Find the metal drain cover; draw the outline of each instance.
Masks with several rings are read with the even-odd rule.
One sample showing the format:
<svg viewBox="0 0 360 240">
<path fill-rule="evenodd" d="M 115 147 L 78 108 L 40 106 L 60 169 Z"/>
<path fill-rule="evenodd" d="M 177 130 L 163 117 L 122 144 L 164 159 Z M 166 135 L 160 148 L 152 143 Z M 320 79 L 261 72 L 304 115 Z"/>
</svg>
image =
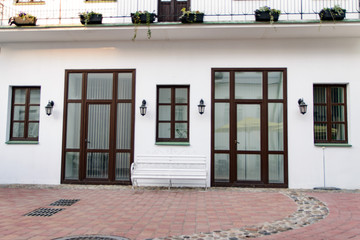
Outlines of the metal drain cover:
<svg viewBox="0 0 360 240">
<path fill-rule="evenodd" d="M 55 208 L 40 208 L 38 209 L 37 209 L 31 212 L 24 215 L 25 216 L 39 216 L 48 217 L 53 215 L 65 209 Z"/>
<path fill-rule="evenodd" d="M 112 236 L 93 235 L 83 235 L 81 236 L 76 236 L 66 237 L 54 239 L 55 240 L 129 240 L 128 238 Z"/>
<path fill-rule="evenodd" d="M 59 199 L 61 200 L 57 200 L 57 201 L 50 204 L 52 206 L 70 206 L 79 201 L 81 199 Z"/>
</svg>

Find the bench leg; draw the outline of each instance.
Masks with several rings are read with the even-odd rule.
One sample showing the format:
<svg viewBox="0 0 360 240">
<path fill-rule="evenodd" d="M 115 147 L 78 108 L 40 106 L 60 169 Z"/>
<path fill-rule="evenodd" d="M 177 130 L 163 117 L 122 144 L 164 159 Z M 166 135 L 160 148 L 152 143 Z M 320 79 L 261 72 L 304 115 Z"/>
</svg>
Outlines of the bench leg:
<svg viewBox="0 0 360 240">
<path fill-rule="evenodd" d="M 170 178 L 169 180 L 169 185 L 168 189 L 169 191 L 172 185 L 172 182 Z"/>
</svg>

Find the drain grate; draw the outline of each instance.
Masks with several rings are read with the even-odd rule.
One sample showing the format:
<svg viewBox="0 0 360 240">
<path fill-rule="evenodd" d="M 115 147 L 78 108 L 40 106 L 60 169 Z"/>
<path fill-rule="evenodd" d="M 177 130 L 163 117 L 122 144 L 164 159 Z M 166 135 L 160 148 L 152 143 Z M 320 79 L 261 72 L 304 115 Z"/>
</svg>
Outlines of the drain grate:
<svg viewBox="0 0 360 240">
<path fill-rule="evenodd" d="M 55 240 L 129 240 L 128 238 L 112 236 L 93 235 L 84 235 L 82 236 L 76 236 L 60 238 L 54 239 Z"/>
<path fill-rule="evenodd" d="M 52 206 L 70 206 L 79 201 L 81 199 L 61 199 L 57 201 L 50 204 Z"/>
<path fill-rule="evenodd" d="M 55 208 L 40 208 L 38 209 L 37 209 L 31 212 L 24 215 L 25 216 L 39 216 L 48 217 L 53 215 L 65 209 Z"/>
</svg>

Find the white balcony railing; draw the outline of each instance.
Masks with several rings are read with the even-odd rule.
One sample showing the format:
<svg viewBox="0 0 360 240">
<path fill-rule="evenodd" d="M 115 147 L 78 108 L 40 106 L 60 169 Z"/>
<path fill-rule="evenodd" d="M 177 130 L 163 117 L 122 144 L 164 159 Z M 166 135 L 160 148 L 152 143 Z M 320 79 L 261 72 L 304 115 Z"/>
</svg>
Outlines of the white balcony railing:
<svg viewBox="0 0 360 240">
<path fill-rule="evenodd" d="M 93 11 L 102 13 L 104 18 L 102 23 L 108 23 L 125 24 L 131 22 L 130 13 L 139 10 L 146 10 L 150 12 L 158 13 L 158 0 L 129 0 L 99 1 L 69 0 L 35 0 L 31 1 L 21 0 L 21 3 L 17 3 L 13 0 L 0 0 L 0 25 L 7 25 L 8 19 L 21 11 L 32 14 L 38 18 L 37 25 L 46 25 L 59 24 L 63 25 L 72 24 L 79 24 L 78 12 L 89 11 Z M 201 11 L 205 13 L 205 21 L 210 22 L 223 22 L 254 21 L 254 10 L 262 6 L 267 6 L 281 10 L 282 13 L 279 20 L 312 20 L 319 19 L 318 12 L 325 7 L 332 7 L 338 4 L 347 11 L 346 19 L 359 19 L 359 4 L 360 0 L 191 0 L 191 9 Z"/>
</svg>

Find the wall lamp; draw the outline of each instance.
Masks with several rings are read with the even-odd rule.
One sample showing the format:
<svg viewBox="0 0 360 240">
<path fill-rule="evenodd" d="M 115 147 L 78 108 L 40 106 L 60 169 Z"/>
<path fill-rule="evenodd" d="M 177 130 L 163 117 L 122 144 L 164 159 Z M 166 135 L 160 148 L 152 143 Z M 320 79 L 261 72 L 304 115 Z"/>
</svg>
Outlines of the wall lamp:
<svg viewBox="0 0 360 240">
<path fill-rule="evenodd" d="M 300 112 L 301 114 L 305 114 L 307 111 L 307 105 L 301 97 L 298 101 Z"/>
<path fill-rule="evenodd" d="M 146 105 L 146 100 L 144 100 L 143 99 L 142 104 L 140 107 L 140 113 L 142 116 L 146 115 L 147 108 Z"/>
<path fill-rule="evenodd" d="M 198 110 L 201 115 L 204 113 L 206 105 L 205 106 L 204 101 L 205 100 L 201 99 L 199 105 L 198 106 Z"/>
<path fill-rule="evenodd" d="M 53 106 L 54 106 L 54 102 L 52 101 L 48 101 L 48 103 L 45 107 L 46 114 L 49 116 L 52 114 Z"/>
</svg>

